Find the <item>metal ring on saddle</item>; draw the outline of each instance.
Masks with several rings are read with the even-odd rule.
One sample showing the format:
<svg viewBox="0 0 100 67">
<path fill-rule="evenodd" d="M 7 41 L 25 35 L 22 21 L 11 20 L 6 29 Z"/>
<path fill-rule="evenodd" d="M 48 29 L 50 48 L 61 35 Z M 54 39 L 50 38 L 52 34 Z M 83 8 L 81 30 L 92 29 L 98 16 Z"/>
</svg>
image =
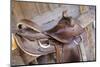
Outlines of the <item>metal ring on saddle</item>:
<svg viewBox="0 0 100 67">
<path fill-rule="evenodd" d="M 50 43 L 47 45 L 43 45 L 40 41 L 39 39 L 38 42 L 38 43 L 40 47 L 45 48 L 49 48 L 50 47 Z"/>
</svg>

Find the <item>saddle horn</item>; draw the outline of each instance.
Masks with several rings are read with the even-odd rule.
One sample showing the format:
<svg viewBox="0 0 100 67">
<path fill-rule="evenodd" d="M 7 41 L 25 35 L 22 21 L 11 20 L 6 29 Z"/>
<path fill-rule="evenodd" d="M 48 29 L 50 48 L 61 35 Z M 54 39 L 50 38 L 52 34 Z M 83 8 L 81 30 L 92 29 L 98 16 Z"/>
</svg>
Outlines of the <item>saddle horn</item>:
<svg viewBox="0 0 100 67">
<path fill-rule="evenodd" d="M 70 15 L 68 18 L 67 10 L 64 10 L 62 13 L 63 19 L 66 21 L 67 25 L 71 26 L 72 28 L 74 26 L 72 22 L 72 17 Z"/>
<path fill-rule="evenodd" d="M 64 10 L 62 13 L 62 14 L 63 17 L 67 17 L 68 16 L 67 11 L 68 10 Z"/>
</svg>

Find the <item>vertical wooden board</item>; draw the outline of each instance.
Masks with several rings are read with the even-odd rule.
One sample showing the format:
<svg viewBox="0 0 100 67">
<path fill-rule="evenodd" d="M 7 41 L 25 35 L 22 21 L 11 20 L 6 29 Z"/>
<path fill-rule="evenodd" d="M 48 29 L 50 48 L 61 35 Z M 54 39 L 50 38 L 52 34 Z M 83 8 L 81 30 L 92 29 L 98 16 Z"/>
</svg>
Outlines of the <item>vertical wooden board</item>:
<svg viewBox="0 0 100 67">
<path fill-rule="evenodd" d="M 49 4 L 49 7 L 51 11 L 55 9 L 56 8 L 58 8 L 58 4 Z"/>
<path fill-rule="evenodd" d="M 32 17 L 34 16 L 38 15 L 37 14 L 36 8 L 34 3 L 26 2 L 19 2 L 21 6 L 22 11 L 25 17 L 25 18 L 30 19 L 34 18 Z"/>
<path fill-rule="evenodd" d="M 33 17 L 32 18 L 37 16 L 38 15 L 37 6 L 36 8 L 36 3 L 34 3 L 32 4 L 33 10 Z"/>
<path fill-rule="evenodd" d="M 17 32 L 15 30 L 17 29 L 17 25 L 16 27 L 17 23 L 17 22 L 13 13 L 12 12 L 11 19 L 11 33 Z"/>
<path fill-rule="evenodd" d="M 87 59 L 87 61 L 89 61 L 89 57 L 87 56 L 90 56 L 89 49 L 90 49 L 88 45 L 89 45 L 88 34 L 87 30 L 86 29 L 85 27 L 85 34 L 83 36 L 83 45 L 85 52 L 84 52 Z"/>
<path fill-rule="evenodd" d="M 12 2 L 12 8 L 13 6 L 12 10 L 11 10 L 14 16 L 18 23 L 22 18 L 23 20 L 24 16 L 22 12 L 22 10 L 20 6 L 19 2 L 18 2 L 14 0 Z"/>
<path fill-rule="evenodd" d="M 49 4 L 45 3 L 44 2 L 43 7 L 44 13 L 48 11 L 50 11 L 49 6 Z"/>
<path fill-rule="evenodd" d="M 57 8 L 59 7 L 59 4 L 54 4 L 54 7 Z"/>
<path fill-rule="evenodd" d="M 39 5 L 39 7 L 41 14 L 45 13 L 46 7 L 45 9 L 44 3 L 38 3 Z"/>
<path fill-rule="evenodd" d="M 31 5 L 33 10 L 32 14 L 33 12 L 33 17 L 32 18 L 38 15 L 37 6 L 36 8 L 36 3 L 32 3 L 32 5 Z"/>
<path fill-rule="evenodd" d="M 42 6 L 38 3 L 36 3 L 36 6 L 38 14 L 39 16 L 42 12 L 41 11 L 41 7 L 39 6 Z"/>
<path fill-rule="evenodd" d="M 90 23 L 95 21 L 95 13 L 91 11 L 89 11 L 79 16 L 78 19 L 80 22 L 79 23 L 83 28 L 88 27 L 86 26 L 90 24 Z"/>
<path fill-rule="evenodd" d="M 51 11 L 54 9 L 52 5 L 53 4 L 49 4 L 49 7 Z"/>
<path fill-rule="evenodd" d="M 83 60 L 86 55 L 86 57 L 87 61 L 91 61 L 95 60 L 95 49 L 94 51 L 95 47 L 95 43 L 94 45 L 93 40 L 92 36 L 93 38 L 92 32 L 93 34 L 93 30 L 91 24 L 87 25 L 87 27 L 85 29 L 85 33 L 82 34 L 83 43 L 80 45 L 83 53 Z"/>
<path fill-rule="evenodd" d="M 87 50 L 88 51 L 87 54 L 88 60 L 95 60 L 95 38 L 92 36 L 96 36 L 92 33 L 94 33 L 92 26 L 92 23 L 88 25 L 86 29 L 87 31 L 87 35 L 88 41 L 89 43 L 87 47 L 88 47 Z"/>
</svg>

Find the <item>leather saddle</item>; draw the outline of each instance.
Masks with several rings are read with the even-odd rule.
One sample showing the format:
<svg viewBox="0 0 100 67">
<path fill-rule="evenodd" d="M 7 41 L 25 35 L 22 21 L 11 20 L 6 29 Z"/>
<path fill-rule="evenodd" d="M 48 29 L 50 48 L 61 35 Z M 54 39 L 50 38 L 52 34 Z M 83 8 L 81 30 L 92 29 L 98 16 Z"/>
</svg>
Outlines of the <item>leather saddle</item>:
<svg viewBox="0 0 100 67">
<path fill-rule="evenodd" d="M 58 57 L 57 59 L 58 61 L 56 62 L 63 62 L 63 61 L 66 55 L 65 56 L 64 53 L 65 53 L 66 54 L 66 51 L 64 52 L 64 50 L 61 52 L 63 53 L 59 53 L 62 51 L 58 48 L 60 47 L 61 48 L 62 46 L 62 49 L 65 49 L 65 50 L 70 48 L 76 45 L 78 45 L 81 40 L 80 35 L 83 31 L 84 33 L 84 29 L 78 24 L 77 23 L 78 21 L 77 20 L 72 18 L 73 17 L 65 17 L 64 14 L 56 26 L 51 29 L 47 31 L 42 31 L 41 27 L 39 26 L 35 23 L 29 20 L 25 19 L 21 20 L 21 22 L 19 22 L 17 26 L 18 28 L 15 34 L 14 34 L 16 38 L 15 38 L 18 44 L 18 45 L 21 49 L 22 50 L 26 53 L 33 56 L 37 56 L 46 55 L 50 53 L 56 53 L 57 57 Z M 60 54 L 64 55 L 64 56 L 61 56 Z M 60 57 L 61 59 L 58 58 Z M 61 60 L 62 58 L 63 60 Z M 66 62 L 65 60 L 64 62 Z M 64 45 L 66 46 L 63 46 Z"/>
</svg>

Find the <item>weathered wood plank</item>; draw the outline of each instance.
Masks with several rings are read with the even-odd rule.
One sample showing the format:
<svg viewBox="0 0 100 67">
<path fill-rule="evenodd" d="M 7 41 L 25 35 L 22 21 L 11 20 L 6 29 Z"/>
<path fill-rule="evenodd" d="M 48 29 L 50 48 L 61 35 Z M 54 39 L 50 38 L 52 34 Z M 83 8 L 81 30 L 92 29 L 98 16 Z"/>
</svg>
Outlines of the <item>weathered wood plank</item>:
<svg viewBox="0 0 100 67">
<path fill-rule="evenodd" d="M 86 28 L 87 37 L 88 43 L 86 47 L 85 45 L 87 58 L 89 61 L 95 60 L 95 39 L 94 35 L 95 37 L 94 31 L 92 27 L 92 24 L 89 24 Z"/>
<path fill-rule="evenodd" d="M 13 7 L 12 5 L 13 9 L 12 7 L 12 13 L 14 16 L 17 22 L 18 22 L 25 17 L 24 16 L 24 15 L 20 6 L 19 2 L 18 2 L 15 0 L 13 0 L 12 3 Z"/>
<path fill-rule="evenodd" d="M 84 29 L 86 27 L 91 23 L 95 21 L 95 13 L 91 11 L 89 11 L 85 13 L 81 15 L 80 16 L 79 18 L 78 16 L 78 20 L 81 22 L 79 23 Z"/>
<path fill-rule="evenodd" d="M 36 8 L 36 4 L 35 3 L 25 2 L 19 2 L 21 9 L 25 17 L 25 18 L 30 19 L 34 18 L 33 17 L 38 15 L 38 12 Z"/>
</svg>

